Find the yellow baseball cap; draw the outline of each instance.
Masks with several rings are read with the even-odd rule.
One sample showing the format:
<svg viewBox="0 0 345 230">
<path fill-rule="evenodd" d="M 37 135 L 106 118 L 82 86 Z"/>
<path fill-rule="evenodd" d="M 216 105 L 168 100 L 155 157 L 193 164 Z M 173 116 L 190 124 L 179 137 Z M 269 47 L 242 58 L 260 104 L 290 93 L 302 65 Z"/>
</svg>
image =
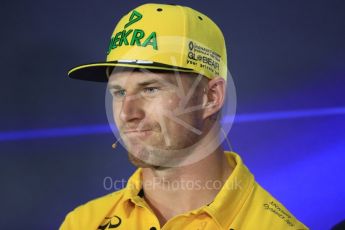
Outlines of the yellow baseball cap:
<svg viewBox="0 0 345 230">
<path fill-rule="evenodd" d="M 108 81 L 109 70 L 116 66 L 124 67 L 162 70 L 197 73 L 205 76 L 211 79 L 217 76 L 227 79 L 227 64 L 226 47 L 224 37 L 218 26 L 209 18 L 205 15 L 195 10 L 188 7 L 178 5 L 156 4 L 144 4 L 136 8 L 121 18 L 111 36 L 106 61 L 97 63 L 84 64 L 71 69 L 68 73 L 69 77 L 76 79 L 95 81 Z"/>
</svg>

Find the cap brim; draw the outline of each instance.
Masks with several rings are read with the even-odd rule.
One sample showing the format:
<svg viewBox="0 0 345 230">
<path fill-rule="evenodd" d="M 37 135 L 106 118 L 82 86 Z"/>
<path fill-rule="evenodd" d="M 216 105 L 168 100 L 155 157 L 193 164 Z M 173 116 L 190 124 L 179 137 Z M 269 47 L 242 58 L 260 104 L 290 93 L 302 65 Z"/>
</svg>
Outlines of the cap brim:
<svg viewBox="0 0 345 230">
<path fill-rule="evenodd" d="M 157 70 L 163 70 L 181 72 L 194 72 L 193 69 L 184 68 L 155 62 L 149 63 L 126 63 L 114 61 L 115 62 L 92 63 L 82 65 L 75 67 L 68 71 L 68 75 L 70 78 L 90 81 L 103 82 L 107 82 L 108 80 L 107 67 L 122 67 L 146 69 Z"/>
</svg>

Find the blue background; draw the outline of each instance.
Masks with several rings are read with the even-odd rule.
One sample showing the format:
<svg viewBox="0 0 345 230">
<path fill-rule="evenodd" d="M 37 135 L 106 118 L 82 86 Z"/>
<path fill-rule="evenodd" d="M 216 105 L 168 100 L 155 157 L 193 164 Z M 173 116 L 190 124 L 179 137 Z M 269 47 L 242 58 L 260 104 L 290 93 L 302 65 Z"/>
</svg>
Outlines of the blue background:
<svg viewBox="0 0 345 230">
<path fill-rule="evenodd" d="M 146 1 L 95 1 L 85 0 L 65 1 L 36 0 L 32 1 L 3 1 L 0 10 L 1 38 L 0 48 L 1 68 L 0 159 L 1 203 L 0 228 L 5 229 L 18 229 L 24 225 L 29 229 L 57 229 L 67 213 L 78 205 L 115 190 L 103 188 L 104 178 L 120 179 L 128 177 L 135 169 L 130 164 L 122 146 L 115 150 L 111 148 L 114 138 L 107 124 L 104 102 L 105 84 L 67 79 L 67 70 L 78 64 L 104 60 L 110 35 L 119 18 L 137 5 Z M 229 67 L 235 82 L 238 95 L 237 119 L 229 135 L 235 151 L 241 155 L 259 183 L 277 198 L 299 219 L 313 229 L 328 229 L 345 217 L 345 182 L 344 178 L 345 126 L 345 2 L 341 0 L 323 1 L 319 0 L 307 1 L 260 1 L 252 0 L 230 1 L 191 1 L 168 1 L 193 7 L 211 17 L 223 30 L 227 42 Z"/>
</svg>

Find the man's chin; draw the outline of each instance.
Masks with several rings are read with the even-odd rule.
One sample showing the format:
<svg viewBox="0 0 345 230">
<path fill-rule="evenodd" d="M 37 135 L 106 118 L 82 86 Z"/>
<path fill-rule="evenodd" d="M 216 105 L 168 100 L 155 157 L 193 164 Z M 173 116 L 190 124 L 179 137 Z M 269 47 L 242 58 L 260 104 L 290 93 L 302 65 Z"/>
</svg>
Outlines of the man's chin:
<svg viewBox="0 0 345 230">
<path fill-rule="evenodd" d="M 192 148 L 188 146 L 184 148 L 180 149 L 152 146 L 145 146 L 136 144 L 138 145 L 125 145 L 128 153 L 128 157 L 131 163 L 135 166 L 143 168 L 163 168 L 178 167 L 184 164 L 185 161 L 190 157 L 193 150 L 193 146 Z"/>
<path fill-rule="evenodd" d="M 152 164 L 151 164 L 146 161 L 139 158 L 135 156 L 131 153 L 128 153 L 128 156 L 129 160 L 134 166 L 142 168 L 158 168 L 159 166 Z"/>
</svg>

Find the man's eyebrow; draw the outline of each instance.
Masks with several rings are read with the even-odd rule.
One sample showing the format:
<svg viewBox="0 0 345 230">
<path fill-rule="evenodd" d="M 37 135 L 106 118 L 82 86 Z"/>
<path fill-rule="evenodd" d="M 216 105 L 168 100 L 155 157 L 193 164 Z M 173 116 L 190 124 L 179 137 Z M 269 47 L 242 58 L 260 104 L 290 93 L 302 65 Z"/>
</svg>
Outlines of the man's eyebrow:
<svg viewBox="0 0 345 230">
<path fill-rule="evenodd" d="M 114 84 L 108 84 L 108 88 L 117 89 L 123 89 L 120 85 Z"/>
<path fill-rule="evenodd" d="M 156 79 L 151 79 L 153 80 L 148 80 L 141 82 L 138 83 L 138 86 L 142 86 L 140 87 L 146 86 L 152 84 L 158 83 L 160 84 L 164 84 L 164 81 Z"/>
<path fill-rule="evenodd" d="M 173 84 L 165 79 L 148 79 L 150 80 L 145 80 L 141 82 L 137 83 L 136 82 L 136 87 L 139 88 L 147 86 L 153 84 L 160 84 L 165 86 Z M 121 85 L 114 83 L 115 84 L 109 83 L 108 82 L 108 87 L 114 89 L 123 89 L 123 87 Z"/>
<path fill-rule="evenodd" d="M 176 79 L 174 78 L 169 76 L 165 76 L 165 77 L 149 79 L 142 82 L 138 83 L 139 86 L 145 86 L 151 84 L 156 83 L 166 86 L 176 86 Z"/>
<path fill-rule="evenodd" d="M 155 79 L 151 79 L 153 80 L 149 80 L 137 83 L 136 87 L 137 86 L 138 87 L 142 87 L 152 84 L 157 83 L 161 83 L 163 82 Z M 109 88 L 118 89 L 122 89 L 124 88 L 120 85 L 116 84 L 111 84 L 110 82 L 109 87 Z"/>
</svg>

